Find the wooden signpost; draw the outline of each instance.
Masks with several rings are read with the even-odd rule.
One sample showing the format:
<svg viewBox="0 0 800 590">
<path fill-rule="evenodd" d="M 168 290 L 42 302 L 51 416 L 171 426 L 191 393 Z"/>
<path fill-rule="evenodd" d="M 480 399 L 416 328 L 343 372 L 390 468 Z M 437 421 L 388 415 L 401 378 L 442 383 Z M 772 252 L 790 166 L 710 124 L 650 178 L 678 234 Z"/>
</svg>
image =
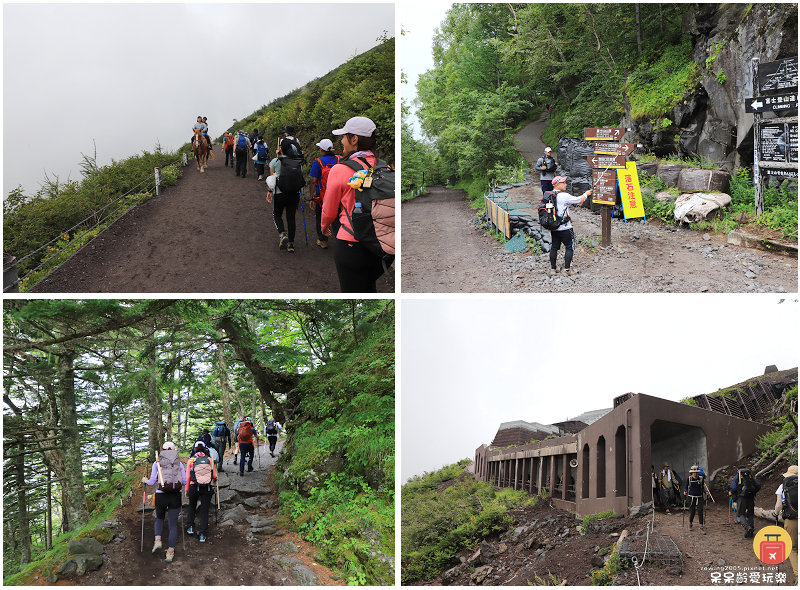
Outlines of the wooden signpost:
<svg viewBox="0 0 800 590">
<path fill-rule="evenodd" d="M 595 154 L 605 154 L 627 156 L 631 154 L 635 148 L 635 144 L 630 143 L 626 143 L 604 142 L 598 141 L 592 145 Z"/>
<path fill-rule="evenodd" d="M 623 128 L 584 128 L 584 139 L 587 141 L 599 140 L 610 141 L 619 141 L 627 130 Z"/>
<path fill-rule="evenodd" d="M 591 164 L 592 168 L 597 169 L 625 168 L 626 164 L 626 160 L 625 156 L 621 156 L 613 155 L 615 156 L 603 155 L 596 155 L 592 156 L 586 156 L 587 161 Z"/>
</svg>

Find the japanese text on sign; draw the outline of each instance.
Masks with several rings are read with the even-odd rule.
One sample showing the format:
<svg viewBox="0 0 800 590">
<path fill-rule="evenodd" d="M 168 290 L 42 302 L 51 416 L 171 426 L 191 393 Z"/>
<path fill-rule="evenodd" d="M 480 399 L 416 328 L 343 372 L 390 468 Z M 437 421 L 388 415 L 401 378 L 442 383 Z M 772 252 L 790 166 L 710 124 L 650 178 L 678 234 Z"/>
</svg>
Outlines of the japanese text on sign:
<svg viewBox="0 0 800 590">
<path fill-rule="evenodd" d="M 626 219 L 645 217 L 644 209 L 636 166 L 635 162 L 628 162 L 626 168 L 617 170 L 618 181 L 620 192 L 620 196 L 623 206 L 623 211 Z"/>
<path fill-rule="evenodd" d="M 593 190 L 592 197 L 593 203 L 614 205 L 616 202 L 616 196 L 617 176 L 615 172 L 611 171 L 593 171 L 592 176 L 592 184 Z"/>
<path fill-rule="evenodd" d="M 606 140 L 617 141 L 621 139 L 625 132 L 625 128 L 584 128 L 584 140 Z"/>
<path fill-rule="evenodd" d="M 795 57 L 760 64 L 758 70 L 758 83 L 760 92 L 786 90 L 798 87 L 798 59 L 796 55 Z"/>
</svg>

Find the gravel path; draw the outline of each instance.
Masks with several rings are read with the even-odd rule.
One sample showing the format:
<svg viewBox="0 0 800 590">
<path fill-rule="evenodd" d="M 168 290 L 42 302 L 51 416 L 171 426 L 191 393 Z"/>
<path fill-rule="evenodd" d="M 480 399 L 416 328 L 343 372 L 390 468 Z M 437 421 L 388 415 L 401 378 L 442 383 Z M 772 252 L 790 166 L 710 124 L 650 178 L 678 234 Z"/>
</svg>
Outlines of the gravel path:
<svg viewBox="0 0 800 590">
<path fill-rule="evenodd" d="M 718 293 L 757 292 L 795 293 L 798 288 L 798 269 L 796 255 L 728 246 L 724 235 L 703 234 L 690 230 L 637 221 L 626 224 L 617 218 L 612 221 L 612 247 L 600 248 L 600 216 L 584 208 L 571 208 L 571 216 L 578 243 L 573 261 L 577 276 L 548 276 L 549 254 L 509 253 L 480 227 L 474 211 L 468 207 L 465 192 L 430 186 L 429 195 L 406 202 L 402 207 L 403 249 L 402 272 L 404 292 L 513 292 L 581 293 L 712 292 Z M 545 121 L 538 120 L 525 127 L 516 137 L 517 145 L 527 160 L 536 159 L 545 147 L 539 138 Z M 511 190 L 510 198 L 513 202 L 537 204 L 542 195 L 537 177 L 534 173 L 534 183 Z M 557 261 L 563 265 L 563 248 Z"/>
</svg>

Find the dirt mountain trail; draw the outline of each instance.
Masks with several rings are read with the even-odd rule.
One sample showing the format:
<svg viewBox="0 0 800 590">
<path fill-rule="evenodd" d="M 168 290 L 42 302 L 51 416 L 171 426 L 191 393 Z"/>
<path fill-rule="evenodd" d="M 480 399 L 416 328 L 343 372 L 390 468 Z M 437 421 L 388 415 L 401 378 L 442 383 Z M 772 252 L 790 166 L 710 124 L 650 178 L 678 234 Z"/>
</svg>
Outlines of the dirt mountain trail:
<svg viewBox="0 0 800 590">
<path fill-rule="evenodd" d="M 245 178 L 235 176 L 233 168 L 225 166 L 224 154 L 218 149 L 205 172 L 199 173 L 193 160 L 183 169 L 183 175 L 174 186 L 163 189 L 160 195 L 135 208 L 93 240 L 68 262 L 41 281 L 31 292 L 42 293 L 265 293 L 285 292 L 334 293 L 340 290 L 333 258 L 333 238 L 325 251 L 316 246 L 315 216 L 307 204 L 303 205 L 308 242 L 306 246 L 301 213 L 296 213 L 295 253 L 278 249 L 278 233 L 272 217 L 272 206 L 266 202 L 267 186 L 250 171 Z M 386 276 L 378 280 L 378 292 L 394 292 L 394 279 Z"/>
<path fill-rule="evenodd" d="M 797 255 L 780 252 L 768 252 L 728 245 L 724 234 L 705 234 L 682 227 L 665 226 L 658 222 L 612 220 L 612 247 L 601 248 L 600 216 L 585 208 L 571 207 L 570 213 L 577 241 L 572 268 L 579 272 L 574 276 L 549 276 L 549 253 L 536 254 L 529 250 L 521 253 L 509 253 L 481 227 L 475 210 L 469 207 L 466 191 L 429 186 L 428 194 L 402 203 L 402 227 L 403 243 L 402 271 L 404 292 L 545 292 L 550 293 L 573 292 L 718 292 L 763 292 L 792 293 L 798 289 Z M 540 138 L 546 114 L 519 131 L 515 139 L 519 151 L 533 165 L 545 148 Z M 542 196 L 537 174 L 533 171 L 530 184 L 510 189 L 509 201 L 537 206 Z M 563 247 L 558 258 L 559 267 L 564 265 Z"/>
<path fill-rule="evenodd" d="M 207 542 L 200 543 L 196 535 L 185 535 L 185 551 L 180 519 L 174 562 L 166 564 L 164 550 L 153 553 L 155 512 L 149 505 L 145 511 L 144 530 L 144 552 L 141 551 L 142 509 L 134 494 L 132 506 L 125 505 L 124 519 L 112 521 L 118 537 L 105 546 L 104 564 L 97 570 L 83 576 L 60 579 L 58 585 L 122 585 L 126 586 L 167 585 L 190 585 L 211 587 L 249 585 L 270 586 L 323 585 L 346 585 L 346 580 L 333 579 L 333 572 L 314 561 L 315 548 L 281 526 L 278 516 L 278 493 L 274 484 L 274 466 L 283 444 L 280 440 L 276 449 L 276 458 L 270 457 L 268 446 L 262 444 L 259 450 L 260 459 L 253 459 L 254 472 L 245 472 L 241 478 L 229 449 L 226 453 L 219 480 L 221 507 L 217 516 L 215 506 L 210 509 Z M 184 497 L 183 518 L 186 518 L 188 500 Z M 199 525 L 199 515 L 195 520 L 195 526 Z M 168 536 L 165 526 L 164 539 Z"/>
</svg>

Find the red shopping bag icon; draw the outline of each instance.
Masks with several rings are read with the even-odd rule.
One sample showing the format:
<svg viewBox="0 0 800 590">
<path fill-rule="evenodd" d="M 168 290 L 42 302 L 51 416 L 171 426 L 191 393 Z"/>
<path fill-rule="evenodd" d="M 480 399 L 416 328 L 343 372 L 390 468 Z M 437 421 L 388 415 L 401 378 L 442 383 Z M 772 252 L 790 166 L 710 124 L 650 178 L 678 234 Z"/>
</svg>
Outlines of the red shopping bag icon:
<svg viewBox="0 0 800 590">
<path fill-rule="evenodd" d="M 785 550 L 785 542 L 778 540 L 781 534 L 765 534 L 767 540 L 760 543 L 760 560 L 765 563 L 775 565 L 782 563 L 786 559 Z M 776 540 L 770 542 L 770 537 L 775 537 Z"/>
</svg>

